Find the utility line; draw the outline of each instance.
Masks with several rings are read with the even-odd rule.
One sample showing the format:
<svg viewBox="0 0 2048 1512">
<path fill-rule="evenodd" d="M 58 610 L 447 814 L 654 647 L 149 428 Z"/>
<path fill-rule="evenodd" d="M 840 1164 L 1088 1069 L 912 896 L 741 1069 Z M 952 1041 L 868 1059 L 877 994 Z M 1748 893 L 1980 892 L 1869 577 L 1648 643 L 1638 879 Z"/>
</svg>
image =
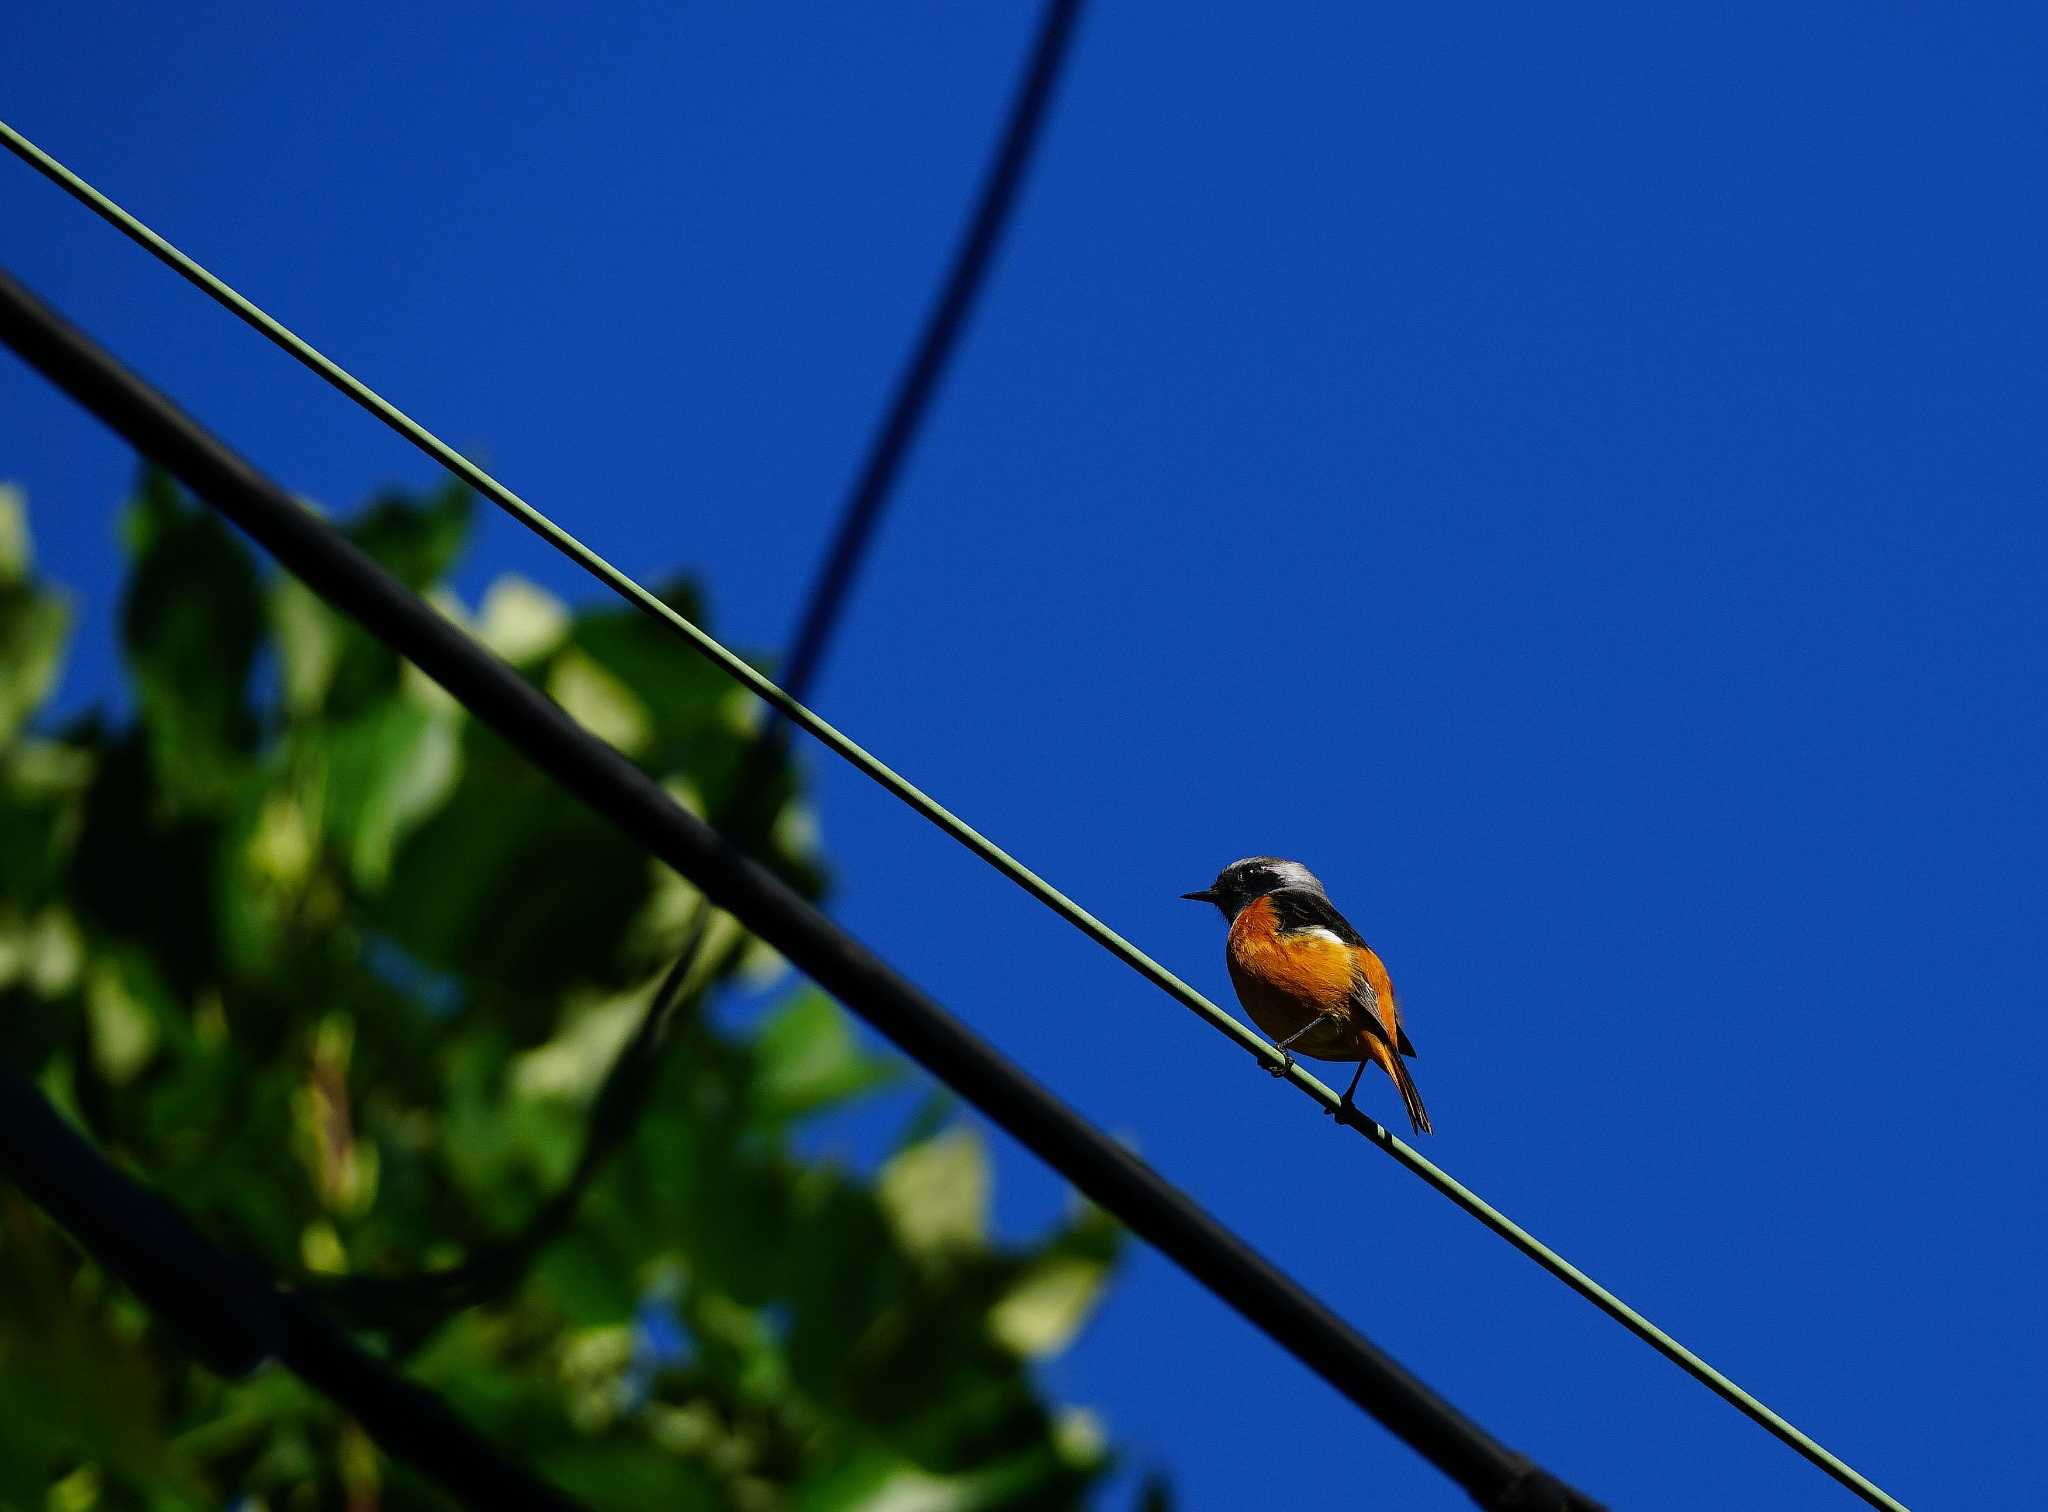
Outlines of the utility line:
<svg viewBox="0 0 2048 1512">
<path fill-rule="evenodd" d="M 1442 1194 L 1777 1438 L 1872 1505 L 1890 1512 L 1906 1512 L 1903 1504 L 1377 1122 L 1341 1106 L 1338 1094 L 1295 1061 L 1290 1066 L 1269 1043 L 760 673 L 488 474 L 433 435 L 1 121 L 1 144 L 517 519 L 610 588 L 676 633 L 690 646 L 823 744 L 1225 1035 L 1268 1070 L 1274 1070 Z"/>
<path fill-rule="evenodd" d="M 779 682 L 793 699 L 805 699 L 863 554 L 872 539 L 880 514 L 983 285 L 1039 136 L 1053 89 L 1070 44 L 1080 6 L 1079 0 L 1047 0 L 1032 53 L 997 150 L 988 167 L 976 207 L 939 296 L 927 316 L 912 359 L 900 377 L 887 417 L 871 444 L 810 597 Z"/>
<path fill-rule="evenodd" d="M 1035 1154 L 1465 1488 L 1479 1506 L 1499 1512 L 1595 1512 L 1599 1505 L 1491 1437 L 1118 1143 L 1076 1115 L 855 939 L 677 803 L 662 787 L 394 578 L 331 525 L 295 501 L 5 274 L 0 274 L 0 340 L 268 550 L 288 571 L 426 673 L 543 772 L 685 878 Z"/>
<path fill-rule="evenodd" d="M 875 539 L 880 518 L 993 264 L 995 251 L 1017 201 L 1081 9 L 1080 0 L 1047 0 L 1027 63 L 962 237 L 839 514 L 838 524 L 810 586 L 780 681 L 791 699 L 805 700 L 844 613 L 856 575 Z M 699 1007 L 713 981 L 695 977 L 698 958 L 709 942 L 712 905 L 700 896 L 682 930 L 683 944 L 612 1062 L 591 1107 L 581 1154 L 569 1178 L 512 1234 L 487 1245 L 453 1267 L 407 1273 L 337 1278 L 319 1283 L 323 1296 L 358 1322 L 377 1321 L 424 1327 L 517 1281 L 534 1256 L 572 1221 L 583 1194 L 638 1123 L 671 1031 Z M 721 834 L 750 853 L 766 839 L 778 806 L 771 788 L 787 750 L 786 723 L 771 716 L 763 721 L 742 759 L 730 794 L 707 816 Z"/>
<path fill-rule="evenodd" d="M 282 1289 L 264 1267 L 216 1249 L 172 1205 L 121 1170 L 64 1121 L 35 1087 L 12 1072 L 0 1069 L 0 1174 L 4 1174 L 158 1315 L 183 1346 L 216 1374 L 239 1378 L 274 1358 L 353 1416 L 392 1459 L 411 1465 L 466 1505 L 562 1512 L 580 1505 L 512 1464 L 435 1396 L 356 1345 L 306 1298 Z"/>
</svg>

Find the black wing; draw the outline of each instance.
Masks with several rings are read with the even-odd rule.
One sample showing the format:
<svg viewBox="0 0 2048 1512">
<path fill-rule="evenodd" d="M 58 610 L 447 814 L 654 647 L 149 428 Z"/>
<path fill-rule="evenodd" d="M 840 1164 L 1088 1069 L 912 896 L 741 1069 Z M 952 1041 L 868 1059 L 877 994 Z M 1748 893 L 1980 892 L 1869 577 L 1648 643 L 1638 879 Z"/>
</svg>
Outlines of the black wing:
<svg viewBox="0 0 2048 1512">
<path fill-rule="evenodd" d="M 1322 893 L 1303 888 L 1284 888 L 1267 895 L 1279 930 L 1283 932 L 1322 928 L 1328 930 L 1347 945 L 1364 945 L 1365 941 Z"/>
<path fill-rule="evenodd" d="M 1302 888 L 1284 888 L 1268 895 L 1278 929 L 1283 932 L 1316 928 L 1326 929 L 1347 945 L 1366 947 L 1366 941 L 1322 893 Z M 1397 1032 L 1397 1048 L 1403 1057 L 1416 1058 L 1417 1054 L 1404 1025 Z"/>
</svg>

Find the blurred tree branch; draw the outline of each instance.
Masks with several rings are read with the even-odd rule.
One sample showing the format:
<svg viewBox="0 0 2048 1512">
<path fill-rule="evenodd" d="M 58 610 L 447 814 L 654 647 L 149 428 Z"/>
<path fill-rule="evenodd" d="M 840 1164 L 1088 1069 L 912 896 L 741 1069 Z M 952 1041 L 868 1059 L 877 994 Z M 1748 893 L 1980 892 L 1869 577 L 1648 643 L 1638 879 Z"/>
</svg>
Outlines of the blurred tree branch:
<svg viewBox="0 0 2048 1512">
<path fill-rule="evenodd" d="M 615 838 L 422 679 L 292 581 L 265 578 L 233 536 L 151 474 L 123 518 L 133 565 L 120 616 L 137 693 L 131 713 L 49 725 L 29 698 L 0 742 L 0 1052 L 116 1157 L 133 1163 L 216 1243 L 277 1267 L 336 1277 L 464 1261 L 559 1193 L 586 1150 L 585 1119 L 694 915 L 695 892 Z M 646 1106 L 564 1233 L 494 1303 L 454 1316 L 412 1355 L 411 1371 L 482 1432 L 595 1505 L 839 1505 L 934 1478 L 965 1506 L 1070 1501 L 1108 1462 L 1099 1433 L 1039 1398 L 1028 1362 L 1064 1344 L 1092 1306 L 1115 1255 L 1114 1227 L 1086 1209 L 1029 1246 L 998 1245 L 984 1229 L 986 1167 L 973 1136 L 914 1120 L 876 1178 L 799 1156 L 804 1121 L 855 1104 L 891 1079 L 827 998 L 800 989 L 742 1036 L 682 1013 L 672 1023 L 679 1054 L 647 1063 Z M 336 1409 L 286 1376 L 216 1379 L 31 1209 L 0 1203 L 0 1503 L 40 1504 L 54 1484 L 203 1505 L 310 1485 L 366 1505 L 437 1505 L 429 1488 L 378 1459 Z M 516 580 L 500 580 L 472 609 L 441 587 L 467 536 L 469 502 L 453 489 L 418 500 L 391 495 L 354 518 L 349 533 L 693 805 L 726 803 L 755 755 L 754 730 L 722 678 L 670 653 L 659 629 L 629 609 L 576 612 Z M 51 687 L 64 642 L 62 596 L 35 577 L 18 499 L 0 504 L 0 688 Z M 787 767 L 762 858 L 812 895 L 823 868 Z M 698 954 L 702 983 L 764 991 L 775 961 L 721 917 Z"/>
</svg>

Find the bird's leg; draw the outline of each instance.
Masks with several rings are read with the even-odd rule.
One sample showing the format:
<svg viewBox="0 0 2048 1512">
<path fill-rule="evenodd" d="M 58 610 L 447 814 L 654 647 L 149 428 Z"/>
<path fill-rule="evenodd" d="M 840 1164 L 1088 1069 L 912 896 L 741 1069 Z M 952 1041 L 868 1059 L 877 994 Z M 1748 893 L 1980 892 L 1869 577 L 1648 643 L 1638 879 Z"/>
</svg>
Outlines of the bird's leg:
<svg viewBox="0 0 2048 1512">
<path fill-rule="evenodd" d="M 1283 1077 L 1292 1069 L 1295 1063 L 1293 1056 L 1288 1051 L 1288 1047 L 1296 1041 L 1300 1039 L 1318 1024 L 1320 1016 L 1312 1016 L 1308 1021 L 1285 1039 L 1278 1042 L 1276 1047 L 1281 1053 L 1282 1060 L 1279 1066 L 1268 1065 L 1266 1069 L 1276 1078 Z"/>
<path fill-rule="evenodd" d="M 1367 1060 L 1361 1057 L 1358 1068 L 1342 1096 L 1338 1108 L 1324 1110 L 1337 1118 L 1340 1123 L 1344 1122 L 1347 1115 L 1358 1116 L 1354 1098 L 1355 1091 L 1361 1079 Z"/>
</svg>

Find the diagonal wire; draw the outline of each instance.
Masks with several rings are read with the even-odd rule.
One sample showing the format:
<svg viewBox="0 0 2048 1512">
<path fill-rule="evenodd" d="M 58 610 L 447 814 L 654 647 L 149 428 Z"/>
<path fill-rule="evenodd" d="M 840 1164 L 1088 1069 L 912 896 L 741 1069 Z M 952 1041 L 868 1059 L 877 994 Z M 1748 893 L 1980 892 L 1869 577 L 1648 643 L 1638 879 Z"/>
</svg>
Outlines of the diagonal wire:
<svg viewBox="0 0 2048 1512">
<path fill-rule="evenodd" d="M 1023 75 L 963 235 L 839 515 L 839 522 L 808 592 L 781 683 L 791 698 L 802 701 L 815 680 L 892 491 L 992 267 L 997 246 L 1014 210 L 1081 8 L 1081 0 L 1047 0 Z M 451 1267 L 401 1274 L 322 1279 L 308 1282 L 359 1323 L 389 1322 L 416 1339 L 447 1314 L 502 1291 L 517 1281 L 535 1256 L 572 1222 L 583 1194 L 636 1125 L 655 1085 L 655 1072 L 675 1026 L 695 1016 L 714 979 L 694 971 L 709 937 L 713 906 L 700 896 L 682 930 L 683 944 L 613 1062 L 594 1100 L 579 1159 L 569 1178 L 518 1229 Z M 741 763 L 734 788 L 709 819 L 722 835 L 750 852 L 765 842 L 779 807 L 773 789 L 787 751 L 786 722 L 772 718 L 763 723 Z"/>
<path fill-rule="evenodd" d="M 797 725 L 1225 1035 L 1268 1070 L 1275 1070 L 1450 1200 L 1740 1411 L 1874 1507 L 1905 1512 L 1903 1504 L 1377 1122 L 1342 1110 L 1337 1093 L 1296 1063 L 1289 1066 L 1269 1043 L 778 686 L 497 480 L 435 436 L 1 121 L 0 144 L 483 494 L 614 591 L 680 636 L 690 646 Z"/>
<path fill-rule="evenodd" d="M 272 554 L 285 569 L 435 681 L 540 771 L 649 854 L 688 880 L 1102 1207 L 1463 1487 L 1486 1512 L 1600 1512 L 1599 1505 L 1494 1437 L 1446 1401 L 1124 1147 L 1064 1105 L 853 937 L 680 805 L 666 789 L 568 714 L 312 511 L 306 509 L 6 275 L 0 272 L 0 341 Z M 157 1254 L 138 1224 L 115 1223 L 111 1240 L 129 1256 Z M 60 1202 L 69 1194 L 41 1161 L 23 1162 Z M 6 1129 L 0 1125 L 0 1159 L 11 1153 Z"/>
</svg>

